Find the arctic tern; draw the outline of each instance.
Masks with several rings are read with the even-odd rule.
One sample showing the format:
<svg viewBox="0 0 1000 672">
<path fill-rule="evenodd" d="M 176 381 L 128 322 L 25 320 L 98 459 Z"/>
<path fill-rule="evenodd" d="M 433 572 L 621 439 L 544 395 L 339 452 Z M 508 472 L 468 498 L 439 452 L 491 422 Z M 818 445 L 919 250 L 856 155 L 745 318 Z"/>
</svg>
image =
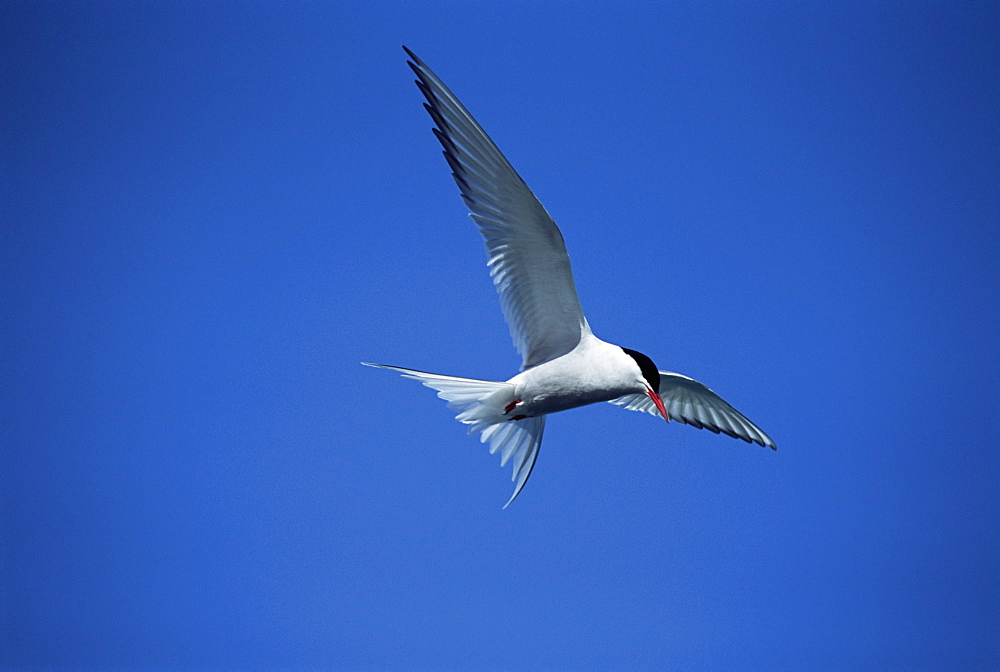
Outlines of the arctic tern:
<svg viewBox="0 0 1000 672">
<path fill-rule="evenodd" d="M 472 379 L 429 373 L 400 367 L 365 363 L 369 366 L 394 370 L 437 391 L 468 429 L 490 444 L 490 453 L 501 453 L 501 467 L 512 461 L 515 489 L 504 509 L 520 494 L 536 462 L 546 419 L 546 415 L 598 402 L 608 402 L 628 409 L 648 413 L 772 448 L 776 445 L 763 431 L 702 383 L 676 373 L 659 371 L 647 355 L 600 340 L 592 333 L 579 302 L 563 237 L 552 218 L 478 123 L 439 78 L 412 52 L 403 46 L 411 61 L 407 62 L 417 76 L 416 84 L 426 99 L 425 107 L 437 127 L 433 129 L 471 216 L 485 240 L 489 268 L 515 346 L 522 357 L 521 372 L 504 382 Z"/>
</svg>

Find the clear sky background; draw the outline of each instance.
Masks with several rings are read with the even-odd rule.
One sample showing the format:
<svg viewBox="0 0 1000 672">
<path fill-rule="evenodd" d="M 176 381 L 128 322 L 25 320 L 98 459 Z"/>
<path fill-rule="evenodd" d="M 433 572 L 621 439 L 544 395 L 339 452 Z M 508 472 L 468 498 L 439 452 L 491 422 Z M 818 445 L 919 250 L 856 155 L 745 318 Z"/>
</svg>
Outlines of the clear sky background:
<svg viewBox="0 0 1000 672">
<path fill-rule="evenodd" d="M 932 3 L 98 3 L 0 2 L 0 290 L 0 666 L 16 668 L 383 669 L 996 669 L 1000 664 L 1000 507 L 998 306 L 1000 268 L 1000 4 L 956 1 Z M 486 269 L 482 243 L 458 196 L 401 46 L 418 53 L 470 108 L 563 228 L 582 303 L 596 334 L 710 385 L 776 439 L 778 452 L 602 404 L 552 417 L 532 479 L 509 510 L 510 476 L 427 388 L 358 362 L 373 361 L 471 377 L 507 379 L 519 366 Z"/>
</svg>

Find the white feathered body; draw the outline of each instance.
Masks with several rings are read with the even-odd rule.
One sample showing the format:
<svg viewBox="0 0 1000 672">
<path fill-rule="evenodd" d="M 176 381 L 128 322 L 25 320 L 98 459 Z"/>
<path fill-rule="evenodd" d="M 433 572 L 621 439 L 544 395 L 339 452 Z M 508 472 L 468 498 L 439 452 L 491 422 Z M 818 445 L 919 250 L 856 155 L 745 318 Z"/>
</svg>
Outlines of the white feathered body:
<svg viewBox="0 0 1000 672">
<path fill-rule="evenodd" d="M 565 355 L 526 370 L 507 381 L 513 386 L 513 400 L 521 401 L 509 415 L 521 415 L 530 417 L 554 413 L 590 404 L 613 400 L 629 394 L 645 394 L 645 389 L 640 372 L 634 361 L 618 346 L 603 341 L 587 332 L 577 347 Z"/>
</svg>

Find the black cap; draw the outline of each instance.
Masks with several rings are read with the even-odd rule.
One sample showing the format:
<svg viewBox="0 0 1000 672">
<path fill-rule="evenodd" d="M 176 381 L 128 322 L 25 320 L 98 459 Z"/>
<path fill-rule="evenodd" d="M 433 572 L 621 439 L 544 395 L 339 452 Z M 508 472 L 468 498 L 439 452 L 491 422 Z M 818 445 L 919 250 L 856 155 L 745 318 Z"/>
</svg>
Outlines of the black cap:
<svg viewBox="0 0 1000 672">
<path fill-rule="evenodd" d="M 654 392 L 659 392 L 660 375 L 656 366 L 649 357 L 639 352 L 626 348 L 622 348 L 623 351 L 634 359 L 638 365 L 644 378 Z"/>
</svg>

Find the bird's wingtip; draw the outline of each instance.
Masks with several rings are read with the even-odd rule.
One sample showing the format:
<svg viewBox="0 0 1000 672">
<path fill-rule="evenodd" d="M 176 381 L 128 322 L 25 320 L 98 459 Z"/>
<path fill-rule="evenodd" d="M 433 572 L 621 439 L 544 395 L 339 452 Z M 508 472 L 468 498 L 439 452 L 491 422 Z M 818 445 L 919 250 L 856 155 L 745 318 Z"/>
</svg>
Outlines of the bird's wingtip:
<svg viewBox="0 0 1000 672">
<path fill-rule="evenodd" d="M 759 441 L 760 445 L 770 448 L 774 451 L 776 451 L 777 447 L 775 443 L 771 437 L 759 430 L 762 437 L 762 441 Z"/>
</svg>

